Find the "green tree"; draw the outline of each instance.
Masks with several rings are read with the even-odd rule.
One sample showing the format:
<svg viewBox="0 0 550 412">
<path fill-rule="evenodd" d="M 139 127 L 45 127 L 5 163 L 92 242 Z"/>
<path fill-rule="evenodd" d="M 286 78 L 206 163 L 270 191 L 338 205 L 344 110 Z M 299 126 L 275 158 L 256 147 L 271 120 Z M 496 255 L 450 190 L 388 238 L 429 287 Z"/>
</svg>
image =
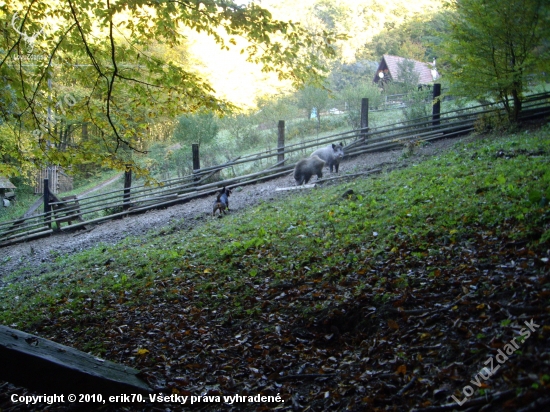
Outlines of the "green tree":
<svg viewBox="0 0 550 412">
<path fill-rule="evenodd" d="M 442 32 L 446 31 L 444 16 L 440 9 L 443 2 L 438 0 L 434 1 L 422 1 L 413 3 L 407 2 L 403 8 L 404 2 L 396 1 L 378 2 L 365 12 L 365 24 L 371 26 L 379 26 L 373 33 L 371 38 L 367 38 L 364 44 L 358 49 L 356 54 L 358 58 L 374 60 L 380 60 L 383 54 L 387 54 L 424 61 L 433 59 L 433 46 L 438 44 Z"/>
<path fill-rule="evenodd" d="M 127 1 L 95 0 L 25 1 L 7 0 L 0 3 L 0 76 L 13 90 L 0 89 L 0 117 L 9 123 L 18 143 L 17 147 L 30 146 L 29 150 L 10 153 L 13 163 L 52 163 L 65 165 L 92 160 L 116 168 L 125 168 L 129 157 L 121 149 L 144 151 L 143 142 L 158 118 L 171 118 L 182 113 L 193 113 L 203 109 L 219 113 L 227 112 L 233 108 L 231 104 L 217 97 L 209 83 L 199 74 L 165 51 L 181 47 L 186 29 L 209 34 L 223 50 L 233 47 L 238 37 L 247 43 L 241 49 L 251 62 L 260 64 L 266 72 L 275 72 L 280 79 L 287 79 L 297 85 L 322 77 L 327 72 L 321 60 L 336 53 L 333 44 L 339 37 L 330 32 L 310 33 L 301 25 L 274 19 L 270 12 L 254 3 L 243 6 L 229 0 L 191 0 L 183 2 L 132 0 Z M 86 145 L 76 139 L 61 150 L 57 144 L 60 135 L 54 131 L 60 120 L 92 123 L 97 128 L 100 139 L 90 139 Z M 5 104 L 12 99 L 15 103 L 13 110 Z M 315 48 L 315 55 L 307 52 Z"/>
<path fill-rule="evenodd" d="M 361 126 L 361 101 L 364 97 L 369 99 L 369 108 L 374 108 L 379 106 L 382 101 L 380 90 L 370 79 L 347 86 L 338 94 L 338 98 L 343 101 L 347 109 L 348 124 L 354 129 L 359 129 Z"/>
<path fill-rule="evenodd" d="M 256 116 L 261 127 L 265 124 L 267 126 L 271 128 L 276 128 L 279 120 L 288 120 L 295 117 L 297 109 L 292 96 L 265 96 L 257 98 L 257 105 L 259 109 Z"/>
<path fill-rule="evenodd" d="M 260 136 L 255 119 L 255 118 L 248 114 L 242 113 L 237 113 L 226 116 L 221 120 L 222 126 L 227 130 L 236 143 L 245 147 L 252 147 L 258 144 L 260 140 Z"/>
<path fill-rule="evenodd" d="M 358 60 L 353 63 L 346 64 L 346 63 L 337 62 L 333 65 L 329 79 L 330 79 L 330 86 L 331 90 L 338 92 L 342 91 L 347 86 L 352 86 L 359 82 L 370 78 L 372 79 L 376 71 L 379 62 L 375 61 Z"/>
<path fill-rule="evenodd" d="M 170 163 L 171 168 L 175 168 L 178 177 L 182 177 L 192 172 L 193 169 L 192 164 L 192 157 L 188 148 L 181 148 L 171 151 L 167 154 L 167 158 Z"/>
<path fill-rule="evenodd" d="M 398 52 L 398 56 L 399 56 L 415 60 L 422 61 L 426 60 L 426 54 L 427 48 L 420 42 L 414 41 L 410 39 L 405 39 L 401 44 Z"/>
<path fill-rule="evenodd" d="M 177 125 L 174 131 L 174 139 L 183 145 L 188 146 L 192 144 L 198 144 L 198 145 L 211 143 L 218 133 L 219 127 L 212 112 L 205 112 L 201 113 L 186 114 L 181 116 Z"/>
<path fill-rule="evenodd" d="M 402 84 L 405 92 L 408 92 L 416 90 L 419 84 L 419 73 L 415 71 L 415 62 L 409 59 L 405 59 L 397 63 L 398 69 L 398 78 L 394 80 Z"/>
<path fill-rule="evenodd" d="M 315 109 L 317 122 L 319 128 L 321 121 L 321 112 L 326 110 L 330 103 L 330 98 L 328 90 L 324 88 L 311 85 L 307 85 L 296 93 L 297 104 L 298 108 L 303 109 L 306 114 L 306 118 L 309 119 L 314 109 Z"/>
<path fill-rule="evenodd" d="M 510 121 L 516 122 L 521 111 L 526 83 L 526 76 L 536 74 L 538 66 L 543 65 L 549 68 L 549 60 L 548 47 L 545 41 L 550 33 L 549 4 L 547 0 L 461 0 L 452 2 L 454 13 L 449 21 L 450 32 L 442 46 L 442 52 L 447 69 L 443 75 L 450 78 L 451 86 L 450 93 L 478 99 L 492 98 L 502 103 Z"/>
</svg>

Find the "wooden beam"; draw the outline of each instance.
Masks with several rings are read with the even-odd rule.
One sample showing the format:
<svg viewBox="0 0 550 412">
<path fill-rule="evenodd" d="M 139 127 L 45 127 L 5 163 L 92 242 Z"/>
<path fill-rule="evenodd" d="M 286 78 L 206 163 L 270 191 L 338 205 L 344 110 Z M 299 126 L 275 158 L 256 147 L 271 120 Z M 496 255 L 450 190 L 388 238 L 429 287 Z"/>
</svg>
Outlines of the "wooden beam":
<svg viewBox="0 0 550 412">
<path fill-rule="evenodd" d="M 23 233 L 19 236 L 13 236 L 5 238 L 0 241 L 0 247 L 8 246 L 14 244 L 35 239 L 53 234 L 53 229 L 49 229 L 45 228 L 44 231 L 37 233 L 33 233 L 36 231 L 27 232 Z"/>
<path fill-rule="evenodd" d="M 279 188 L 276 188 L 275 191 L 284 191 L 297 190 L 314 188 L 317 185 L 315 184 L 304 184 L 306 185 L 295 186 Z"/>
<path fill-rule="evenodd" d="M 110 395 L 138 393 L 145 394 L 153 392 L 151 388 L 137 376 L 138 370 L 95 357 L 72 348 L 5 326 L 0 326 L 0 379 L 41 393 L 54 394 L 97 394 Z"/>
<path fill-rule="evenodd" d="M 367 171 L 353 174 L 344 174 L 336 176 L 320 179 L 319 179 L 318 183 L 323 183 L 328 181 L 341 179 L 348 178 L 353 178 L 359 176 L 367 175 L 372 174 L 379 173 L 383 170 L 381 169 L 372 169 Z"/>
</svg>

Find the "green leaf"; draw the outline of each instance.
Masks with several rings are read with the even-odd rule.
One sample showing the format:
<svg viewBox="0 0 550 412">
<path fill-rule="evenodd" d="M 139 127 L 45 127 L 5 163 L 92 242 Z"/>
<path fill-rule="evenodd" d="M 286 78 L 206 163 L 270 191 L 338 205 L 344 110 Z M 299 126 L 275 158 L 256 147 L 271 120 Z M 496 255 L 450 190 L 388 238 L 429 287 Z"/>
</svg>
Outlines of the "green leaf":
<svg viewBox="0 0 550 412">
<path fill-rule="evenodd" d="M 542 194 L 540 191 L 536 190 L 531 190 L 528 195 L 530 203 L 538 204 L 542 199 Z"/>
</svg>

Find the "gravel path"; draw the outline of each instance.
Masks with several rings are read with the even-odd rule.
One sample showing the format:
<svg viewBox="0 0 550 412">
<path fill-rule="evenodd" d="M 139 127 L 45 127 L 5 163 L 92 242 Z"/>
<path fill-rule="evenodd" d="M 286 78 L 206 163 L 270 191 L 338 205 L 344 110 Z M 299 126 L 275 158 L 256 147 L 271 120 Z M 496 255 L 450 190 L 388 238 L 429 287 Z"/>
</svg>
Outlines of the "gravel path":
<svg viewBox="0 0 550 412">
<path fill-rule="evenodd" d="M 42 263 L 53 262 L 55 256 L 77 252 L 90 248 L 100 243 L 114 244 L 129 236 L 140 236 L 151 230 L 156 230 L 184 219 L 179 225 L 182 229 L 195 227 L 211 217 L 213 196 L 197 199 L 186 203 L 159 210 L 152 210 L 139 215 L 131 215 L 122 219 L 107 221 L 91 227 L 91 229 L 58 234 L 43 238 L 0 248 L 0 287 L 2 278 L 17 269 L 23 268 L 26 275 L 36 274 Z M 418 161 L 424 157 L 440 153 L 447 150 L 458 142 L 473 137 L 467 137 L 460 139 L 445 139 L 433 142 L 418 149 L 415 155 L 404 160 L 402 156 L 402 150 L 398 150 L 362 155 L 352 159 L 345 159 L 341 164 L 340 173 L 357 173 L 384 165 L 401 162 L 409 163 Z M 292 196 L 295 192 L 275 192 L 275 188 L 295 185 L 294 178 L 290 175 L 264 182 L 243 186 L 234 191 L 230 198 L 231 212 L 235 213 L 252 206 L 263 200 L 284 196 Z"/>
</svg>

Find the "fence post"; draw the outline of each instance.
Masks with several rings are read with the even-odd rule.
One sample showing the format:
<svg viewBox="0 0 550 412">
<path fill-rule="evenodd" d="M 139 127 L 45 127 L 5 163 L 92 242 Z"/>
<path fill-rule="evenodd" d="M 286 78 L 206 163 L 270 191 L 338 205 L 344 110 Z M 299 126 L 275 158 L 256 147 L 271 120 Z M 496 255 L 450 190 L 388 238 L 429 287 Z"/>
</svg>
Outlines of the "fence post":
<svg viewBox="0 0 550 412">
<path fill-rule="evenodd" d="M 199 144 L 192 144 L 192 148 L 193 174 L 200 169 L 200 165 L 199 148 Z M 195 176 L 194 180 L 198 180 L 200 178 L 196 177 Z"/>
<path fill-rule="evenodd" d="M 279 120 L 278 125 L 278 145 L 277 143 L 278 150 L 277 163 L 285 161 L 284 160 L 284 151 L 285 141 L 284 143 L 285 137 L 285 121 L 283 120 Z M 281 164 L 284 165 L 284 163 Z"/>
<path fill-rule="evenodd" d="M 124 177 L 124 184 L 123 205 L 123 211 L 127 210 L 130 206 L 130 201 L 131 193 L 130 195 L 132 176 L 132 171 L 129 167 L 125 170 Z"/>
<path fill-rule="evenodd" d="M 45 223 L 47 227 L 51 229 L 51 213 L 50 198 L 49 179 L 45 178 L 43 182 L 43 199 L 45 218 Z"/>
<path fill-rule="evenodd" d="M 366 139 L 366 135 L 368 132 L 368 107 L 369 105 L 368 98 L 362 98 L 361 103 L 361 116 L 360 120 L 361 130 L 361 138 L 363 141 Z"/>
<path fill-rule="evenodd" d="M 441 103 L 440 99 L 441 91 L 441 84 L 437 83 L 435 83 L 433 87 L 433 115 L 432 119 L 433 121 L 431 125 L 436 126 L 440 125 L 440 113 Z"/>
</svg>

